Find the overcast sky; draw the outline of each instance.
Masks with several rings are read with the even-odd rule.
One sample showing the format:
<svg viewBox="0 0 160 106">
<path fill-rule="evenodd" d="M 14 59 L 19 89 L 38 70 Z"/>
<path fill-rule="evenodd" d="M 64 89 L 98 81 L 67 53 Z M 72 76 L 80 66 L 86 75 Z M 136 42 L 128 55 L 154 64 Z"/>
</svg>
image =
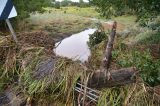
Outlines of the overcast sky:
<svg viewBox="0 0 160 106">
<path fill-rule="evenodd" d="M 70 1 L 79 2 L 79 0 L 78 0 L 72 0 Z M 84 2 L 88 2 L 88 0 L 83 0 Z M 58 1 L 64 1 L 62 0 L 55 0 Z"/>
</svg>

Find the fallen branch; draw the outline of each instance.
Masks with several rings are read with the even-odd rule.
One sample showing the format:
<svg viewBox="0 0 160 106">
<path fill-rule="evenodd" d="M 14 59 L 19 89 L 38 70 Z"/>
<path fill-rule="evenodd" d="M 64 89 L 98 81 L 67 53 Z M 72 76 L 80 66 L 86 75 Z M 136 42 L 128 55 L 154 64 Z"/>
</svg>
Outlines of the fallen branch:
<svg viewBox="0 0 160 106">
<path fill-rule="evenodd" d="M 109 81 L 108 78 L 106 76 L 106 72 L 104 72 L 100 71 L 100 70 L 94 73 L 93 73 L 88 82 L 88 87 L 93 88 L 97 88 L 97 89 L 101 88 L 110 87 L 117 86 L 121 86 L 127 84 L 134 83 L 136 80 L 134 74 L 135 76 L 136 69 L 134 68 L 123 68 L 125 69 L 116 70 L 112 70 L 111 73 L 111 78 Z"/>
</svg>

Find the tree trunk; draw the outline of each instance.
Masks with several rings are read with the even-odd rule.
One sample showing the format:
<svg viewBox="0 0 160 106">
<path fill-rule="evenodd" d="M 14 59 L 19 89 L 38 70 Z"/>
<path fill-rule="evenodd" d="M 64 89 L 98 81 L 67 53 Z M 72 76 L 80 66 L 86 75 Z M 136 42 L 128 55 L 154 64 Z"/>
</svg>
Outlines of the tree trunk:
<svg viewBox="0 0 160 106">
<path fill-rule="evenodd" d="M 113 24 L 111 32 L 109 36 L 108 37 L 108 41 L 105 52 L 105 55 L 102 62 L 102 70 L 108 71 L 110 65 L 112 54 L 113 44 L 116 33 L 117 24 L 116 20 Z"/>
<path fill-rule="evenodd" d="M 117 86 L 121 86 L 126 84 L 133 83 L 137 80 L 136 79 L 134 75 L 135 75 L 136 69 L 132 67 L 133 68 L 126 68 L 118 70 L 112 70 L 111 73 L 111 78 L 109 81 L 105 75 L 106 72 L 104 72 L 100 71 L 100 70 L 93 73 L 88 82 L 88 87 L 93 88 L 98 88 L 96 89 L 103 88 Z"/>
<path fill-rule="evenodd" d="M 120 86 L 131 83 L 134 83 L 136 80 L 134 76 L 134 75 L 136 71 L 136 69 L 134 68 L 127 68 L 116 70 L 109 70 L 112 54 L 113 44 L 115 38 L 117 25 L 117 22 L 114 22 L 112 28 L 111 32 L 108 38 L 108 42 L 106 48 L 104 57 L 102 62 L 102 66 L 101 69 L 93 73 L 88 82 L 88 87 L 95 88 L 103 88 L 107 87 Z"/>
</svg>

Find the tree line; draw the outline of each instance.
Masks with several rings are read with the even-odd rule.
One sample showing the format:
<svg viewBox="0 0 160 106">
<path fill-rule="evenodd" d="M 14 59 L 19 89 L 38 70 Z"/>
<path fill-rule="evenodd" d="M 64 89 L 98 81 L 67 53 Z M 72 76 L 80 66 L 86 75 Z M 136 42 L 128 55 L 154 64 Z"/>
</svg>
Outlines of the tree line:
<svg viewBox="0 0 160 106">
<path fill-rule="evenodd" d="M 52 5 L 52 7 L 54 7 L 58 9 L 60 9 L 60 7 L 72 6 L 83 7 L 89 7 L 90 5 L 90 4 L 83 1 L 84 0 L 79 0 L 79 2 L 75 2 L 68 0 L 64 0 L 61 2 L 53 0 Z"/>
<path fill-rule="evenodd" d="M 137 16 L 137 21 L 141 21 L 142 23 L 149 19 L 152 19 L 157 16 L 160 15 L 160 0 L 89 0 L 89 3 L 85 3 L 83 0 L 79 0 L 79 2 L 73 2 L 69 0 L 64 0 L 61 2 L 60 2 L 53 0 L 13 0 L 13 2 L 18 12 L 18 16 L 16 17 L 16 21 L 24 19 L 28 17 L 29 17 L 30 13 L 37 12 L 44 12 L 43 6 L 44 7 L 52 7 L 59 8 L 65 6 L 75 6 L 82 7 L 95 6 L 97 7 L 97 11 L 100 12 L 103 17 L 109 18 L 112 16 L 117 16 L 129 14 L 129 15 L 133 15 L 133 14 Z M 4 22 L 0 21 L 0 27 L 2 27 L 4 26 Z"/>
</svg>

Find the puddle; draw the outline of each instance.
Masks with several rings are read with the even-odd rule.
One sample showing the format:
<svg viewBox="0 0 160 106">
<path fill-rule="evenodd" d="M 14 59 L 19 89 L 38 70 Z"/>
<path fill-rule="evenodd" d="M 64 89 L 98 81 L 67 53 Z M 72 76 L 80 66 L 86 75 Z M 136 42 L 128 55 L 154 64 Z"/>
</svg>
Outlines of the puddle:
<svg viewBox="0 0 160 106">
<path fill-rule="evenodd" d="M 56 43 L 56 49 L 54 49 L 54 51 L 56 54 L 56 55 L 69 58 L 73 60 L 79 60 L 83 62 L 87 61 L 89 56 L 91 55 L 90 49 L 89 48 L 87 44 L 87 43 L 89 40 L 89 34 L 93 34 L 96 30 L 97 29 L 88 29 L 86 30 L 81 32 L 77 34 L 75 34 L 67 38 L 66 38 L 60 42 Z"/>
</svg>

